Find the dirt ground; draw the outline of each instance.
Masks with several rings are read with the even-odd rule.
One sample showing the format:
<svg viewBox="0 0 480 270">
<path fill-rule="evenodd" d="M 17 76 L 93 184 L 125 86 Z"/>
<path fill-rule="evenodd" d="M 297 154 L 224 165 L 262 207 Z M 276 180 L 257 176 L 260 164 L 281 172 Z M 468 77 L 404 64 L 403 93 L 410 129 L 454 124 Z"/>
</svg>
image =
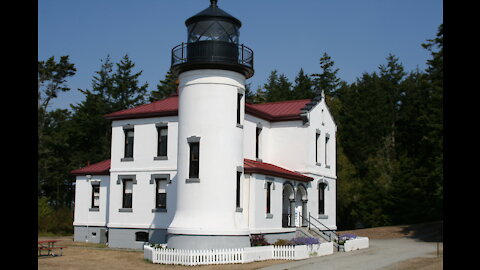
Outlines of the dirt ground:
<svg viewBox="0 0 480 270">
<path fill-rule="evenodd" d="M 158 270 L 167 269 L 192 269 L 192 267 L 153 264 L 143 259 L 143 251 L 131 250 L 110 249 L 101 244 L 97 244 L 73 242 L 73 236 L 64 236 L 62 237 L 39 237 L 38 240 L 56 239 L 60 241 L 55 245 L 67 247 L 63 251 L 63 256 L 52 256 L 38 257 L 38 269 L 53 270 L 61 270 L 112 269 L 124 270 L 131 269 L 154 269 Z M 340 231 L 339 234 L 348 233 L 352 233 L 361 236 L 365 236 L 371 239 L 384 239 L 406 237 L 417 238 L 424 241 L 436 242 L 435 239 L 444 238 L 438 233 L 434 233 L 432 227 L 438 228 L 439 222 L 416 225 L 392 226 L 346 231 Z M 432 270 L 443 269 L 443 256 L 432 258 L 433 257 L 416 258 L 395 264 L 384 269 L 387 270 L 400 270 L 404 269 L 417 270 Z M 217 269 L 227 269 L 240 270 L 255 269 L 288 262 L 284 260 L 268 260 L 244 264 L 219 265 L 211 266 L 199 266 L 194 269 L 214 270 Z"/>
<path fill-rule="evenodd" d="M 437 257 L 419 257 L 393 264 L 381 270 L 439 270 L 443 269 L 443 253 L 442 251 L 441 256 Z M 430 255 L 437 256 L 436 252 L 435 254 Z"/>
</svg>

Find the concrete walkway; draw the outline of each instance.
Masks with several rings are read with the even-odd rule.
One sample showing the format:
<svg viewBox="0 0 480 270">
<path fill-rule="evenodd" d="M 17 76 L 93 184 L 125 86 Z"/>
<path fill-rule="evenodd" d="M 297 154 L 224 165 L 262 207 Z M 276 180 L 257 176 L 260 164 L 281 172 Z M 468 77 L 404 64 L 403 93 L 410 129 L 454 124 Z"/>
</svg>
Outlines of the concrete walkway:
<svg viewBox="0 0 480 270">
<path fill-rule="evenodd" d="M 437 251 L 437 242 L 423 242 L 412 239 L 404 238 L 396 238 L 394 239 L 369 239 L 369 248 L 348 252 L 335 252 L 334 254 L 281 264 L 275 265 L 260 269 L 271 270 L 280 270 L 289 269 L 302 270 L 313 269 L 317 270 L 330 269 L 340 269 L 345 270 L 349 269 L 362 270 L 378 270 L 398 262 L 417 257 L 426 256 L 437 256 L 429 254 Z"/>
</svg>

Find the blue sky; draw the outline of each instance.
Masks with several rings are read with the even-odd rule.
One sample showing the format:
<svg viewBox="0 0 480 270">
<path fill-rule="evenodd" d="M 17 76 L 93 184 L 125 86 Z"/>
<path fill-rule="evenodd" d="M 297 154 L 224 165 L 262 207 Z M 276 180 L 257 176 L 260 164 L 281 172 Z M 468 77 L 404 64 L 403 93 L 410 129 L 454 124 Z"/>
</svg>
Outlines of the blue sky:
<svg viewBox="0 0 480 270">
<path fill-rule="evenodd" d="M 218 0 L 218 6 L 243 22 L 240 31 L 240 42 L 253 49 L 255 54 L 255 75 L 247 81 L 254 91 L 266 82 L 271 71 L 275 69 L 284 74 L 293 82 L 301 67 L 308 74 L 320 72 L 319 60 L 324 52 L 328 53 L 339 70 L 339 77 L 350 83 L 355 81 L 362 73 L 376 71 L 390 53 L 396 55 L 407 71 L 426 68 L 425 62 L 431 55 L 420 46 L 428 39 L 434 38 L 439 26 L 443 21 L 443 1 L 439 0 L 304 0 L 300 1 L 284 0 Z M 83 95 L 77 89 L 91 89 L 92 78 L 101 65 L 101 60 L 109 54 L 113 62 L 117 63 L 127 53 L 136 65 L 135 71 L 143 70 L 140 83 L 149 82 L 149 90 L 155 90 L 159 80 L 163 79 L 170 66 L 171 48 L 186 41 L 186 28 L 184 23 L 186 19 L 209 6 L 209 0 L 38 0 L 38 60 L 45 60 L 54 55 L 57 61 L 61 55 L 68 55 L 77 68 L 76 75 L 68 79 L 69 92 L 62 93 L 52 102 L 51 109 L 66 108 L 83 100 Z"/>
</svg>

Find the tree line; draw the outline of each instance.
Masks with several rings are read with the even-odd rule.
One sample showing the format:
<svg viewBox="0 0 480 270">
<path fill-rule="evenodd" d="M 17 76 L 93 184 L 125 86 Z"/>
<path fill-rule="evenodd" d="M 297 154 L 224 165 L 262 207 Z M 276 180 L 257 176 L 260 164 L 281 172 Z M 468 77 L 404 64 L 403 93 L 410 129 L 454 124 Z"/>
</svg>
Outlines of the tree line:
<svg viewBox="0 0 480 270">
<path fill-rule="evenodd" d="M 416 223 L 442 219 L 443 205 L 443 25 L 439 25 L 436 37 L 420 45 L 431 53 L 425 69 L 406 72 L 398 57 L 391 54 L 386 57 L 386 62 L 370 73 L 365 72 L 352 83 L 347 83 L 338 76 L 339 70 L 330 56 L 325 51 L 320 59 L 319 73 L 307 74 L 301 68 L 292 83 L 285 75 L 273 69 L 264 85 L 253 91 L 250 86 L 246 85 L 246 102 L 260 103 L 299 99 L 310 99 L 324 92 L 326 101 L 337 125 L 337 227 L 342 229 Z M 135 64 L 127 54 L 117 63 L 113 63 L 109 56 L 101 60 L 101 66 L 92 79 L 91 89 L 77 89 L 86 96 L 82 102 L 70 105 L 71 110 L 63 109 L 49 110 L 50 103 L 61 92 L 70 91 L 66 80 L 76 74 L 75 65 L 64 55 L 57 62 L 54 57 L 38 62 L 38 178 L 39 230 L 71 232 L 72 227 L 50 228 L 45 224 L 45 217 L 55 215 L 68 219 L 67 223 L 71 224 L 71 215 L 66 214 L 73 206 L 75 177 L 69 174 L 71 170 L 110 158 L 111 124 L 103 115 L 165 98 L 176 92 L 177 78 L 169 71 L 152 92 L 147 90 L 149 84 L 138 81 L 143 71 L 134 72 Z"/>
</svg>

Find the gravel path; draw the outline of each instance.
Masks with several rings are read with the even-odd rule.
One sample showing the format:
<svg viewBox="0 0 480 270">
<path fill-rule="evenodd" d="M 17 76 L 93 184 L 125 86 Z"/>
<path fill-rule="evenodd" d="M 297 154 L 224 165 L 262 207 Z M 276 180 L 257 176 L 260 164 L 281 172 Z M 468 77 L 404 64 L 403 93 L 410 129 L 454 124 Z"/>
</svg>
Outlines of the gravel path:
<svg viewBox="0 0 480 270">
<path fill-rule="evenodd" d="M 406 238 L 397 238 L 395 239 L 369 239 L 369 248 L 365 249 L 348 252 L 335 252 L 334 254 L 297 261 L 284 264 L 279 264 L 260 269 L 269 270 L 280 270 L 289 269 L 302 270 L 313 269 L 317 270 L 330 269 L 340 269 L 345 270 L 349 269 L 362 270 L 379 270 L 387 267 L 399 262 L 414 258 L 423 256 L 430 257 L 434 257 L 437 250 L 437 242 L 424 242 Z"/>
</svg>

